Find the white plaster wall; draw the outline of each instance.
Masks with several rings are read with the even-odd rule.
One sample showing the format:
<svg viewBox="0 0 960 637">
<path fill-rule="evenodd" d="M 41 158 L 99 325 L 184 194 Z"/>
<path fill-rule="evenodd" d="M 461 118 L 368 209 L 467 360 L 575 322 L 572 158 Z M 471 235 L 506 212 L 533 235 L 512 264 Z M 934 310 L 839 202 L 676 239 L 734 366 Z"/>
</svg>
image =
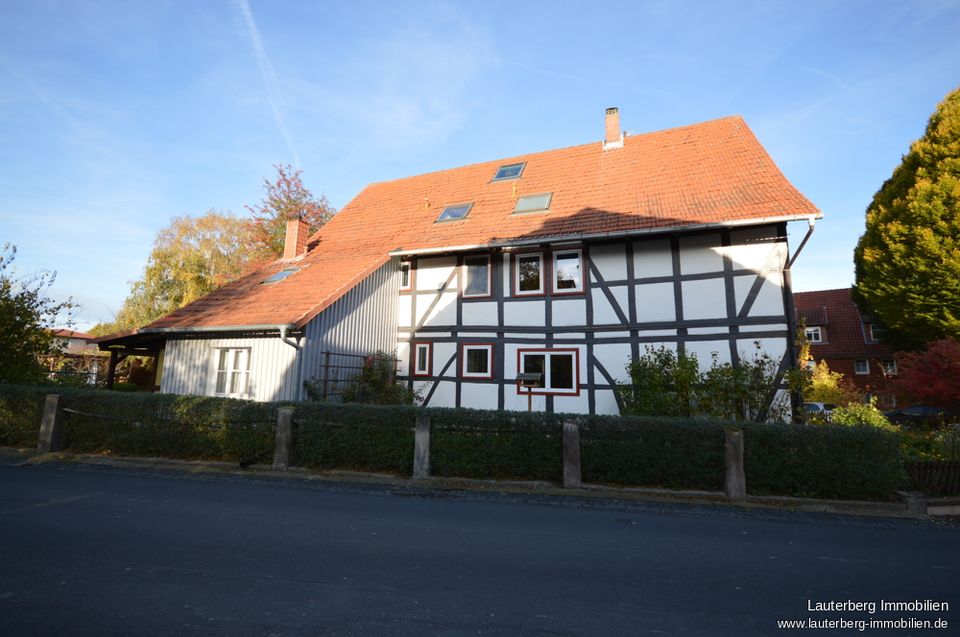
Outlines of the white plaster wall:
<svg viewBox="0 0 960 637">
<path fill-rule="evenodd" d="M 505 389 L 504 406 L 505 410 L 520 411 L 527 411 L 528 407 L 528 396 L 518 394 L 515 385 L 508 385 Z M 535 394 L 532 398 L 532 411 L 543 412 L 546 408 L 546 400 L 544 396 Z"/>
<path fill-rule="evenodd" d="M 399 341 L 397 345 L 398 369 L 397 374 L 400 376 L 407 376 L 409 373 L 409 365 L 410 343 L 405 341 Z"/>
<path fill-rule="evenodd" d="M 469 303 L 463 303 L 463 325 L 473 325 L 494 326 L 498 325 L 497 302 L 471 302 Z"/>
<path fill-rule="evenodd" d="M 757 351 L 754 342 L 759 342 L 761 350 L 777 361 L 781 360 L 786 351 L 787 345 L 786 339 L 782 338 L 765 338 L 755 339 L 738 339 L 737 344 L 737 350 L 742 360 L 755 360 Z"/>
<path fill-rule="evenodd" d="M 596 332 L 594 337 L 598 340 L 608 339 L 615 338 L 627 338 L 631 335 L 629 331 L 611 331 L 609 332 Z"/>
<path fill-rule="evenodd" d="M 411 327 L 411 321 L 410 321 L 412 301 L 412 295 L 401 295 L 398 300 L 398 325 L 401 327 Z"/>
<path fill-rule="evenodd" d="M 623 280 L 627 278 L 626 263 L 626 249 L 624 244 L 610 244 L 606 245 L 596 246 L 590 248 L 590 259 L 605 281 Z"/>
<path fill-rule="evenodd" d="M 433 362 L 432 372 L 434 376 L 439 376 L 442 369 L 447 363 L 457 352 L 457 347 L 456 343 L 433 343 L 432 350 L 433 358 Z M 454 361 L 442 376 L 447 377 L 455 377 L 457 373 L 457 362 Z"/>
<path fill-rule="evenodd" d="M 428 405 L 430 407 L 455 407 L 456 399 L 456 386 L 454 382 L 450 381 L 437 381 L 434 393 Z"/>
<path fill-rule="evenodd" d="M 705 279 L 707 280 L 686 281 L 682 282 L 683 310 L 684 319 L 703 319 L 726 318 L 726 293 L 723 279 Z"/>
<path fill-rule="evenodd" d="M 747 316 L 759 316 L 784 315 L 783 296 L 779 271 L 768 278 L 764 278 L 763 284 Z M 734 278 L 734 287 L 738 314 L 741 312 L 756 278 L 752 276 L 739 276 Z"/>
<path fill-rule="evenodd" d="M 634 242 L 634 272 L 636 277 L 641 278 L 650 277 L 671 276 L 673 272 L 672 259 L 669 240 L 655 240 Z"/>
<path fill-rule="evenodd" d="M 723 271 L 723 257 L 721 249 L 721 240 L 720 233 L 681 238 L 679 242 L 681 274 L 690 274 Z"/>
<path fill-rule="evenodd" d="M 673 283 L 660 283 L 636 285 L 637 322 L 675 321 L 676 317 L 675 301 Z"/>
<path fill-rule="evenodd" d="M 759 273 L 766 270 L 781 270 L 783 265 L 787 247 L 785 243 L 775 241 L 777 231 L 772 227 L 763 227 L 740 230 L 731 232 L 731 245 L 723 250 L 731 257 L 734 269 L 749 269 Z"/>
<path fill-rule="evenodd" d="M 554 396 L 554 411 L 562 413 L 589 413 L 589 401 L 587 393 L 583 391 L 580 396 Z"/>
<path fill-rule="evenodd" d="M 552 322 L 554 326 L 584 326 L 586 323 L 586 303 L 583 298 L 574 299 L 554 300 L 552 304 Z"/>
<path fill-rule="evenodd" d="M 729 330 L 725 327 L 692 327 L 687 330 L 688 335 L 704 335 L 715 334 L 719 337 L 726 337 Z"/>
<path fill-rule="evenodd" d="M 456 325 L 456 315 L 458 295 L 456 292 L 445 292 L 439 295 L 439 300 L 431 311 L 424 324 L 426 326 L 441 327 L 452 326 Z M 421 312 L 420 303 L 424 304 L 424 312 L 433 300 L 425 298 L 421 295 L 418 299 L 418 315 L 422 315 Z"/>
<path fill-rule="evenodd" d="M 626 368 L 630 361 L 630 346 L 627 344 L 594 344 L 594 356 L 596 359 L 616 381 L 625 382 L 629 380 L 629 376 L 626 370 Z M 601 383 L 603 377 L 597 372 L 594 377 Z"/>
<path fill-rule="evenodd" d="M 619 415 L 619 410 L 613 390 L 597 390 L 595 393 L 595 408 L 597 414 L 606 415 Z"/>
<path fill-rule="evenodd" d="M 593 313 L 594 323 L 598 325 L 620 324 L 621 322 L 612 306 L 603 291 L 598 289 L 591 290 L 593 306 Z M 612 286 L 610 290 L 619 307 L 625 316 L 629 316 L 628 290 L 626 286 Z"/>
<path fill-rule="evenodd" d="M 512 302 L 508 301 L 504 303 L 504 321 L 506 326 L 516 325 L 519 326 L 543 326 L 545 318 L 545 303 L 541 300 L 534 301 Z"/>
<path fill-rule="evenodd" d="M 430 258 L 420 259 L 417 263 L 417 267 L 415 279 L 417 290 L 424 291 L 437 290 L 441 288 L 453 272 L 456 265 L 456 257 L 441 257 L 439 258 Z M 451 283 L 451 287 L 455 287 L 455 279 Z"/>
<path fill-rule="evenodd" d="M 489 384 L 464 382 L 461 386 L 461 407 L 480 409 L 488 409 L 495 408 L 498 402 L 498 385 L 494 384 Z M 506 391 L 511 391 L 512 387 L 507 387 Z"/>
<path fill-rule="evenodd" d="M 742 333 L 787 330 L 787 323 L 775 323 L 773 324 L 751 325 L 743 325 L 739 327 L 739 332 Z"/>
</svg>

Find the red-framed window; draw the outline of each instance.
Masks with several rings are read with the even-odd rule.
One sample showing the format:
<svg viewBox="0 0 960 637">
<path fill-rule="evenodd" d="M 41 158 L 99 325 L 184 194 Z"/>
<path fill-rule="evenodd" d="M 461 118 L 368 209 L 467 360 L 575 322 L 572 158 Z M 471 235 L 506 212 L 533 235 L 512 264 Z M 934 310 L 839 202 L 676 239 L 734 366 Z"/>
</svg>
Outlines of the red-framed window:
<svg viewBox="0 0 960 637">
<path fill-rule="evenodd" d="M 426 342 L 415 342 L 413 345 L 413 376 L 432 376 L 432 343 Z"/>
<path fill-rule="evenodd" d="M 532 389 L 530 393 L 537 394 L 566 395 L 580 395 L 579 349 L 573 348 L 562 348 L 552 349 L 542 348 L 532 349 L 518 349 L 517 354 L 518 373 L 541 373 L 541 387 Z M 528 393 L 526 389 L 521 389 L 518 383 L 518 394 L 524 394 Z"/>
<path fill-rule="evenodd" d="M 545 291 L 545 284 L 546 274 L 543 253 L 539 252 L 531 252 L 527 253 L 520 253 L 513 255 L 513 295 L 518 296 L 528 296 L 543 295 Z"/>
</svg>

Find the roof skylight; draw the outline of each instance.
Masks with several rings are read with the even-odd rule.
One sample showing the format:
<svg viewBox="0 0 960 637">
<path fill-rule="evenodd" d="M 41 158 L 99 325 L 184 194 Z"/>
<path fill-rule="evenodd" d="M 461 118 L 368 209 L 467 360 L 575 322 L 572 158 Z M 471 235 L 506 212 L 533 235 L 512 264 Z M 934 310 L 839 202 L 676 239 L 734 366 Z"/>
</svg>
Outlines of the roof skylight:
<svg viewBox="0 0 960 637">
<path fill-rule="evenodd" d="M 287 268 L 278 272 L 263 280 L 260 284 L 271 284 L 279 282 L 295 273 L 301 269 L 299 268 Z"/>
<path fill-rule="evenodd" d="M 549 210 L 552 198 L 552 192 L 519 197 L 515 206 L 514 213 L 519 213 L 536 212 Z"/>
<path fill-rule="evenodd" d="M 492 181 L 497 181 L 514 179 L 520 177 L 525 166 L 525 162 L 501 166 L 497 171 Z"/>
<path fill-rule="evenodd" d="M 459 220 L 465 218 L 472 207 L 473 203 L 465 203 L 448 206 L 444 208 L 437 220 L 437 222 Z"/>
</svg>

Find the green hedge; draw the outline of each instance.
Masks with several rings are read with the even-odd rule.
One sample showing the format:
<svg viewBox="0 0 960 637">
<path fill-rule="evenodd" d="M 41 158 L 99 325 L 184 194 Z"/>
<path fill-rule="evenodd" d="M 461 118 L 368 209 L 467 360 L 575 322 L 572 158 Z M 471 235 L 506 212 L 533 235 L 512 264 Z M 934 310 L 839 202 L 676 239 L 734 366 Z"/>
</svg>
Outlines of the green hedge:
<svg viewBox="0 0 960 637">
<path fill-rule="evenodd" d="M 581 457 L 583 482 L 591 483 L 648 486 L 687 489 L 722 490 L 724 477 L 724 439 L 723 426 L 715 422 L 678 418 L 596 416 L 581 416 Z"/>
<path fill-rule="evenodd" d="M 235 462 L 270 460 L 272 456 L 277 405 L 230 399 L 173 395 L 165 394 L 116 392 L 78 388 L 24 387 L 3 386 L 0 390 L 0 443 L 36 446 L 44 396 L 49 393 L 60 393 L 65 415 L 60 447 L 68 451 L 120 455 L 219 460 Z"/>
<path fill-rule="evenodd" d="M 562 467 L 560 417 L 551 414 L 463 409 L 432 408 L 424 411 L 431 417 L 431 438 L 430 461 L 432 475 L 484 479 L 514 479 L 556 481 L 562 480 Z"/>
<path fill-rule="evenodd" d="M 44 398 L 49 389 L 11 385 L 0 385 L 0 445 L 33 448 L 37 446 L 41 419 L 43 408 Z"/>
<path fill-rule="evenodd" d="M 900 452 L 899 438 L 897 434 L 865 426 L 771 424 L 738 424 L 744 431 L 744 465 L 748 492 L 752 494 L 769 494 L 844 499 L 885 499 L 905 484 L 906 477 Z"/>
<path fill-rule="evenodd" d="M 561 422 L 566 417 L 581 422 L 582 478 L 587 483 L 721 490 L 724 476 L 724 431 L 725 423 L 674 418 L 594 416 L 349 404 L 295 403 L 294 465 L 320 469 L 349 469 L 411 475 L 414 451 L 414 424 L 417 414 L 426 413 L 432 418 L 431 471 L 434 476 L 562 481 Z M 269 463 L 273 449 L 276 414 L 282 403 L 260 403 L 230 399 L 56 388 L 68 413 L 62 438 L 64 448 L 70 451 L 233 461 L 256 460 Z M 736 423 L 744 431 L 746 480 L 749 493 L 836 498 L 885 498 L 906 483 L 898 435 L 869 427 Z M 35 447 L 43 402 L 51 387 L 0 386 L 0 444 Z"/>
<path fill-rule="evenodd" d="M 295 408 L 294 464 L 304 467 L 322 469 L 346 469 L 392 473 L 407 476 L 412 474 L 414 448 L 414 423 L 417 410 L 413 407 L 323 403 L 296 403 Z"/>
</svg>

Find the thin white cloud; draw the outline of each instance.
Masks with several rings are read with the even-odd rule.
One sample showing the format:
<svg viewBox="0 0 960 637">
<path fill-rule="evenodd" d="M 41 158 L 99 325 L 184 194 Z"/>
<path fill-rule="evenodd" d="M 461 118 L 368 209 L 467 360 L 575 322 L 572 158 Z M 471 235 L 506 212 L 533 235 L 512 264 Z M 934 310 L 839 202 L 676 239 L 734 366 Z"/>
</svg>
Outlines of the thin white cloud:
<svg viewBox="0 0 960 637">
<path fill-rule="evenodd" d="M 272 112 L 276 123 L 294 160 L 294 164 L 299 168 L 300 164 L 299 154 L 290 134 L 281 110 L 282 96 L 277 75 L 269 57 L 266 52 L 247 0 L 236 0 L 243 17 L 251 43 L 253 47 Z"/>
</svg>

